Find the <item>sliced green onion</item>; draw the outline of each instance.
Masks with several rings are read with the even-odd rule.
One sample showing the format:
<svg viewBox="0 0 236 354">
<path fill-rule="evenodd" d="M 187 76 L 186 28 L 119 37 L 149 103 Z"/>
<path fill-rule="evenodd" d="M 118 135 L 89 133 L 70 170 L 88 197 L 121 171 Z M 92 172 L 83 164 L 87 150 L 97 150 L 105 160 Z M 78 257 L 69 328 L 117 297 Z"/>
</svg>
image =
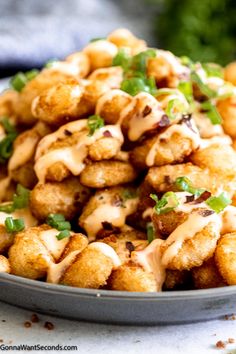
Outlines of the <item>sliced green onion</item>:
<svg viewBox="0 0 236 354">
<path fill-rule="evenodd" d="M 155 210 L 158 215 L 167 213 L 174 210 L 179 204 L 178 198 L 174 192 L 168 192 L 164 194 L 160 200 L 158 198 L 155 194 L 151 194 L 150 196 L 156 203 L 156 205 L 154 207 Z"/>
<path fill-rule="evenodd" d="M 13 205 L 14 209 L 20 209 L 25 208 L 27 207 L 29 202 L 30 190 L 26 188 L 19 184 L 18 184 L 16 189 L 16 193 L 13 196 Z"/>
<path fill-rule="evenodd" d="M 150 243 L 154 240 L 155 236 L 153 223 L 152 222 L 148 222 L 150 223 L 147 223 L 147 235 L 148 243 Z"/>
<path fill-rule="evenodd" d="M 209 98 L 217 97 L 215 96 L 217 95 L 216 91 L 215 91 L 211 89 L 204 83 L 203 82 L 199 75 L 195 72 L 192 72 L 191 74 L 191 78 L 193 82 L 197 84 L 198 87 L 202 93 L 203 94 Z"/>
<path fill-rule="evenodd" d="M 145 73 L 146 71 L 147 58 L 152 58 L 156 57 L 156 50 L 150 48 L 145 51 L 141 52 L 134 56 L 133 55 L 131 66 L 133 71 Z"/>
<path fill-rule="evenodd" d="M 187 66 L 192 69 L 193 68 L 195 64 L 189 57 L 185 56 L 182 56 L 178 59 L 180 59 L 181 64 Z"/>
<path fill-rule="evenodd" d="M 59 221 L 61 222 L 57 222 L 57 230 L 61 231 L 66 230 L 71 230 L 71 226 L 70 222 L 66 221 Z"/>
<path fill-rule="evenodd" d="M 202 66 L 206 73 L 208 77 L 218 77 L 223 79 L 224 75 L 224 73 L 223 69 L 220 65 L 213 63 L 202 63 Z"/>
<path fill-rule="evenodd" d="M 6 133 L 13 133 L 17 134 L 17 132 L 15 128 L 10 122 L 8 118 L 9 117 L 1 117 L 0 120 L 0 125 L 1 123 Z"/>
<path fill-rule="evenodd" d="M 65 238 L 70 236 L 70 231 L 68 230 L 62 230 L 57 236 L 56 234 L 56 238 L 59 240 L 61 240 Z"/>
<path fill-rule="evenodd" d="M 133 199 L 137 197 L 137 192 L 135 190 L 125 189 L 122 193 L 122 199 L 127 200 L 129 199 Z"/>
<path fill-rule="evenodd" d="M 102 128 L 104 126 L 104 122 L 103 118 L 102 118 L 98 115 L 93 115 L 88 118 L 87 125 L 89 129 L 89 136 L 92 136 L 94 134 L 96 130 Z"/>
<path fill-rule="evenodd" d="M 129 54 L 125 48 L 120 48 L 116 56 L 113 58 L 112 65 L 115 66 L 121 66 L 125 72 L 126 71 L 127 71 L 130 65 L 131 59 L 130 55 Z"/>
<path fill-rule="evenodd" d="M 22 72 L 17 73 L 14 77 L 11 78 L 10 83 L 11 87 L 15 90 L 19 92 L 23 89 L 27 82 L 31 80 L 37 76 L 39 72 L 38 70 L 34 69 L 24 73 Z"/>
<path fill-rule="evenodd" d="M 57 228 L 58 223 L 66 221 L 65 220 L 65 219 L 64 215 L 60 214 L 49 214 L 46 220 L 46 223 L 52 227 L 55 228 Z"/>
<path fill-rule="evenodd" d="M 14 210 L 13 203 L 3 203 L 5 204 L 1 204 L 0 207 L 0 212 L 9 213 L 9 214 L 13 212 L 14 212 L 15 208 Z"/>
<path fill-rule="evenodd" d="M 14 219 L 11 217 L 7 217 L 5 221 L 5 226 L 8 233 L 18 232 L 21 231 L 25 228 L 24 221 L 22 218 L 18 219 Z"/>
<path fill-rule="evenodd" d="M 167 107 L 165 111 L 170 120 L 175 120 L 179 112 L 184 113 L 185 107 L 185 105 L 178 99 L 173 99 L 168 102 Z"/>
<path fill-rule="evenodd" d="M 182 176 L 177 178 L 176 177 L 175 184 L 179 191 L 185 191 L 197 196 L 199 196 L 206 190 L 201 188 L 198 189 L 193 187 L 192 184 L 192 183 L 189 178 L 185 177 L 186 176 Z"/>
<path fill-rule="evenodd" d="M 190 81 L 181 81 L 178 86 L 179 91 L 182 92 L 185 97 L 190 104 L 193 100 L 193 92 L 192 85 Z"/>
<path fill-rule="evenodd" d="M 213 210 L 217 213 L 219 213 L 225 209 L 230 203 L 231 205 L 232 200 L 229 198 L 225 192 L 223 192 L 217 197 L 211 197 L 206 200 L 206 204 Z"/>
<path fill-rule="evenodd" d="M 213 105 L 210 101 L 206 101 L 201 104 L 201 108 L 205 111 L 207 116 L 210 120 L 213 125 L 217 125 L 222 123 L 222 119 L 221 116 L 218 111 L 215 105 Z"/>
<path fill-rule="evenodd" d="M 138 77 L 134 77 L 129 79 L 124 79 L 121 84 L 121 90 L 122 90 L 128 93 L 133 96 L 137 95 L 140 92 L 147 92 L 153 95 L 156 93 L 157 89 L 156 90 L 155 80 L 152 79 L 154 78 L 147 78 L 149 79 Z"/>
<path fill-rule="evenodd" d="M 17 136 L 17 132 L 14 126 L 10 123 L 8 118 L 6 117 L 2 117 L 0 120 L 0 125 L 1 123 L 4 129 L 7 134 L 0 142 L 0 163 L 4 163 L 9 159 L 12 154 L 13 150 L 13 143 Z"/>
<path fill-rule="evenodd" d="M 97 37 L 90 39 L 90 43 L 91 43 L 102 40 L 107 40 L 107 38 L 105 37 Z"/>
</svg>

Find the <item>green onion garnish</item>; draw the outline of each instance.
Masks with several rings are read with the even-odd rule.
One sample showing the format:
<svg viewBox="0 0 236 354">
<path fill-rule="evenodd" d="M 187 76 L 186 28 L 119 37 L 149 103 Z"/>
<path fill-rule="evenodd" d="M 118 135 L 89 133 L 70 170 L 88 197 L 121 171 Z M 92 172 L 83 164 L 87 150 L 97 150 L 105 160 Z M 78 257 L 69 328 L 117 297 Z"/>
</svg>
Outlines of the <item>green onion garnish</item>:
<svg viewBox="0 0 236 354">
<path fill-rule="evenodd" d="M 217 213 L 219 213 L 225 209 L 230 203 L 231 205 L 232 200 L 229 198 L 225 192 L 223 192 L 217 197 L 211 197 L 206 200 L 206 204 L 213 210 Z"/>
<path fill-rule="evenodd" d="M 70 236 L 70 231 L 68 230 L 62 230 L 57 236 L 56 234 L 56 238 L 59 240 L 61 240 L 65 238 Z"/>
<path fill-rule="evenodd" d="M 218 111 L 215 105 L 213 104 L 209 101 L 206 101 L 201 104 L 201 108 L 205 111 L 207 116 L 210 120 L 213 125 L 217 125 L 222 123 L 222 119 L 221 116 Z"/>
<path fill-rule="evenodd" d="M 96 130 L 102 128 L 104 126 L 104 122 L 103 118 L 102 118 L 98 115 L 93 115 L 88 118 L 87 125 L 89 129 L 89 136 L 92 136 L 94 134 Z"/>
<path fill-rule="evenodd" d="M 146 70 L 146 67 L 148 58 L 152 58 L 156 57 L 156 50 L 151 48 L 139 53 L 132 58 L 131 69 L 136 72 L 141 72 L 145 74 Z"/>
<path fill-rule="evenodd" d="M 49 68 L 53 67 L 54 63 L 58 62 L 58 59 L 54 58 L 52 59 L 51 59 L 47 62 L 46 62 L 44 66 L 45 68 Z"/>
<path fill-rule="evenodd" d="M 155 82 L 156 81 L 151 78 L 150 78 L 132 77 L 134 78 L 125 79 L 122 81 L 120 89 L 128 93 L 133 96 L 137 95 L 140 92 L 147 92 L 153 95 L 155 95 L 156 91 L 157 91 L 156 87 Z"/>
<path fill-rule="evenodd" d="M 183 94 L 189 103 L 191 103 L 193 100 L 193 92 L 192 85 L 190 81 L 181 81 L 178 86 L 179 91 Z"/>
<path fill-rule="evenodd" d="M 170 120 L 175 120 L 179 112 L 184 113 L 184 111 L 185 107 L 183 103 L 178 99 L 173 99 L 168 102 L 167 107 L 165 111 Z"/>
<path fill-rule="evenodd" d="M 193 68 L 195 64 L 189 57 L 185 56 L 182 56 L 178 59 L 180 59 L 181 64 L 187 66 L 192 69 Z"/>
<path fill-rule="evenodd" d="M 193 187 L 191 183 L 190 179 L 184 176 L 183 176 L 176 178 L 175 183 L 175 184 L 179 191 L 185 191 L 190 193 L 196 196 L 199 196 L 206 190 L 201 188 L 198 189 Z"/>
<path fill-rule="evenodd" d="M 152 222 L 148 222 L 150 223 L 147 223 L 147 228 L 146 226 L 147 230 L 147 235 L 148 243 L 151 243 L 154 239 L 154 227 Z"/>
<path fill-rule="evenodd" d="M 178 198 L 174 192 L 166 192 L 159 201 L 158 196 L 154 194 L 150 194 L 150 196 L 156 203 L 156 205 L 154 207 L 155 210 L 158 215 L 167 213 L 174 210 L 179 204 Z"/>
<path fill-rule="evenodd" d="M 108 38 L 104 37 L 97 37 L 90 39 L 90 43 L 91 43 L 102 40 L 106 40 Z"/>
<path fill-rule="evenodd" d="M 61 232 L 57 235 L 56 236 L 59 241 L 60 240 L 66 237 L 70 236 L 71 225 L 69 221 L 66 221 L 64 215 L 60 214 L 49 214 L 46 220 L 46 223 L 52 227 L 56 229 Z"/>
<path fill-rule="evenodd" d="M 29 198 L 30 190 L 29 190 L 21 185 L 19 184 L 18 184 L 16 189 L 16 193 L 13 196 L 13 200 L 12 202 L 0 205 L 0 210 L 1 212 L 10 213 L 14 212 L 17 209 L 27 208 L 29 202 Z"/>
<path fill-rule="evenodd" d="M 14 219 L 11 217 L 7 217 L 5 220 L 5 226 L 8 233 L 12 233 L 21 231 L 25 228 L 24 221 L 22 218 L 18 219 Z"/>
<path fill-rule="evenodd" d="M 126 71 L 129 69 L 131 58 L 126 49 L 124 48 L 120 48 L 116 56 L 113 58 L 112 65 L 115 66 L 121 66 L 125 72 Z"/>
<path fill-rule="evenodd" d="M 33 69 L 29 71 L 24 73 L 22 72 L 17 73 L 14 77 L 11 78 L 10 83 L 11 87 L 15 90 L 19 92 L 23 89 L 27 82 L 31 80 L 37 76 L 39 72 L 37 69 Z"/>
<path fill-rule="evenodd" d="M 6 117 L 2 117 L 0 120 L 0 125 L 1 123 L 4 129 L 7 134 L 0 142 L 0 163 L 4 164 L 11 156 L 13 151 L 13 143 L 17 136 L 17 132 L 14 126 L 10 123 L 8 118 Z"/>
<path fill-rule="evenodd" d="M 218 77 L 223 79 L 224 74 L 223 69 L 220 65 L 213 63 L 202 63 L 202 66 L 206 73 L 208 77 Z"/>
<path fill-rule="evenodd" d="M 199 75 L 195 72 L 192 72 L 191 74 L 191 78 L 194 83 L 196 83 L 202 94 L 203 94 L 209 98 L 211 98 L 216 97 L 217 93 L 213 90 L 211 89 L 205 84 L 203 82 Z"/>
</svg>

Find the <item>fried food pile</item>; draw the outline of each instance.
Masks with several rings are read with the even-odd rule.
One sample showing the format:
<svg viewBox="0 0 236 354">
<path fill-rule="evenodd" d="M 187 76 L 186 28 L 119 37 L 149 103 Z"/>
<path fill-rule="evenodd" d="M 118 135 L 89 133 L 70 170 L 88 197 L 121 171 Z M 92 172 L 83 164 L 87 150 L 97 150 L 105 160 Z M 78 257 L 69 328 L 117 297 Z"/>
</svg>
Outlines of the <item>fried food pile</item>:
<svg viewBox="0 0 236 354">
<path fill-rule="evenodd" d="M 236 64 L 232 63 L 225 69 L 214 63 L 195 63 L 186 57 L 177 58 L 171 52 L 147 47 L 146 43 L 125 29 L 117 29 L 107 37 L 93 40 L 81 51 L 70 55 L 63 61 L 50 61 L 40 72 L 36 70 L 18 74 L 11 79 L 10 86 L 0 97 L 0 271 L 32 279 L 76 287 L 143 292 L 152 292 L 175 289 L 196 289 L 217 287 L 236 284 L 236 86 Z"/>
</svg>

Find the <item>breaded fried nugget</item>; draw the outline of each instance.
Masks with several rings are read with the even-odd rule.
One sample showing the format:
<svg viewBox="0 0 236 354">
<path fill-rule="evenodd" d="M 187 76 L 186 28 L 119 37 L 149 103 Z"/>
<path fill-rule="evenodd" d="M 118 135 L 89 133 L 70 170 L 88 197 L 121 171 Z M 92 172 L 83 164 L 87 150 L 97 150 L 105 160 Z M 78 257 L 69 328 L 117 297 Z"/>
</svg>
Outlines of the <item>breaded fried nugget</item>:
<svg viewBox="0 0 236 354">
<path fill-rule="evenodd" d="M 102 286 L 106 285 L 108 277 L 109 277 L 114 267 L 120 264 L 119 258 L 113 249 L 109 246 L 100 242 L 96 242 L 89 245 L 77 256 L 75 261 L 68 267 L 61 279 L 60 284 L 83 288 L 93 288 L 97 289 Z"/>
<path fill-rule="evenodd" d="M 236 232 L 231 232 L 233 233 L 228 233 L 222 236 L 219 241 L 216 248 L 215 257 L 216 264 L 221 275 L 228 285 L 236 285 Z"/>
<path fill-rule="evenodd" d="M 89 76 L 88 79 L 91 80 L 95 81 L 96 80 L 101 81 L 108 84 L 110 88 L 115 89 L 115 88 L 119 88 L 121 83 L 123 79 L 123 70 L 121 67 L 115 66 L 116 67 L 102 68 L 98 69 L 93 71 Z"/>
<path fill-rule="evenodd" d="M 13 90 L 7 89 L 9 90 L 5 90 L 0 96 L 0 117 L 11 117 L 15 115 L 15 102 L 17 101 L 18 97 L 18 92 Z"/>
<path fill-rule="evenodd" d="M 98 161 L 100 162 L 95 162 L 86 166 L 80 175 L 80 182 L 84 185 L 88 187 L 95 188 L 101 188 L 110 187 L 131 182 L 135 180 L 137 176 L 137 173 L 132 165 L 128 163 L 119 161 Z"/>
<path fill-rule="evenodd" d="M 10 265 L 8 259 L 2 255 L 0 255 L 0 273 L 10 273 Z"/>
<path fill-rule="evenodd" d="M 211 258 L 205 262 L 199 267 L 193 268 L 192 271 L 191 269 L 194 286 L 197 289 L 204 289 L 220 287 L 225 286 L 226 284 L 219 272 L 215 263 L 214 257 L 213 257 Z"/>
<path fill-rule="evenodd" d="M 230 82 L 234 85 L 236 85 L 236 62 L 232 62 L 230 63 L 225 67 L 224 72 L 224 79 L 229 82 Z"/>
<path fill-rule="evenodd" d="M 42 221 L 46 219 L 49 214 L 54 214 L 58 213 L 64 215 L 66 219 L 70 220 L 74 217 L 80 213 L 84 205 L 88 199 L 90 195 L 89 189 L 83 186 L 79 183 L 79 179 L 75 177 L 71 177 L 60 182 L 48 182 L 44 184 L 37 184 L 30 194 L 30 207 L 33 213 L 37 219 Z"/>
<path fill-rule="evenodd" d="M 145 40 L 141 40 L 132 34 L 129 30 L 124 28 L 114 30 L 112 33 L 111 32 L 107 38 L 110 42 L 114 43 L 118 48 L 121 48 L 126 47 L 130 49 L 132 54 L 136 54 L 146 49 L 147 47 Z"/>
<path fill-rule="evenodd" d="M 99 68 L 103 68 L 111 66 L 112 62 L 113 57 L 114 58 L 118 51 L 117 46 L 110 42 L 106 40 L 100 39 L 102 40 L 97 40 L 89 43 L 83 50 L 83 51 L 88 57 L 90 61 L 91 69 L 91 71 L 95 70 Z"/>
<path fill-rule="evenodd" d="M 217 104 L 217 108 L 223 119 L 223 127 L 225 132 L 233 138 L 236 138 L 236 96 L 234 95 L 223 100 L 219 100 Z"/>
</svg>

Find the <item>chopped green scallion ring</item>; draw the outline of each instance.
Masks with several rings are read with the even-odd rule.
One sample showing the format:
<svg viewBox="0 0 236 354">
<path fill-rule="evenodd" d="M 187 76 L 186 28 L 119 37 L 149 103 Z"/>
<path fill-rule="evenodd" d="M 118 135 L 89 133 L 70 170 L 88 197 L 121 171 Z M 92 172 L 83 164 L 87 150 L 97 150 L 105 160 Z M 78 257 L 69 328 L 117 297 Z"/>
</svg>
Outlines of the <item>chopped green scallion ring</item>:
<svg viewBox="0 0 236 354">
<path fill-rule="evenodd" d="M 217 96 L 217 92 L 211 89 L 204 83 L 203 82 L 199 75 L 195 72 L 192 72 L 191 74 L 191 78 L 193 82 L 197 84 L 198 87 L 202 93 L 203 94 L 209 98 L 212 98 Z"/>
<path fill-rule="evenodd" d="M 217 213 L 219 213 L 225 209 L 230 203 L 231 205 L 232 200 L 229 198 L 225 192 L 223 192 L 217 197 L 211 197 L 206 200 L 206 204 L 213 210 Z"/>
<path fill-rule="evenodd" d="M 181 81 L 178 86 L 179 91 L 184 95 L 189 103 L 193 102 L 193 91 L 191 82 L 187 81 Z"/>
<path fill-rule="evenodd" d="M 202 63 L 202 66 L 206 73 L 208 77 L 218 77 L 223 79 L 224 75 L 224 73 L 223 69 L 220 65 L 213 63 Z"/>
<path fill-rule="evenodd" d="M 216 107 L 210 101 L 206 101 L 201 104 L 201 108 L 205 111 L 207 116 L 210 120 L 213 125 L 217 125 L 222 123 L 222 120 L 221 116 L 218 111 Z"/>
<path fill-rule="evenodd" d="M 70 236 L 70 231 L 68 230 L 62 230 L 57 236 L 56 234 L 56 238 L 59 240 L 61 240 L 65 238 Z"/>
<path fill-rule="evenodd" d="M 187 113 L 183 111 L 185 110 L 185 108 L 184 104 L 178 99 L 173 99 L 168 102 L 167 107 L 165 111 L 170 120 L 175 120 L 178 114 L 181 113 Z"/>
<path fill-rule="evenodd" d="M 176 187 L 181 191 L 185 191 L 190 193 L 196 196 L 200 196 L 205 190 L 206 189 L 198 188 L 200 189 L 192 187 L 192 182 L 187 177 L 183 176 L 176 178 L 175 183 Z"/>
<path fill-rule="evenodd" d="M 150 223 L 147 223 L 147 235 L 148 243 L 150 243 L 154 240 L 155 236 L 153 223 L 152 222 L 148 222 Z"/>
<path fill-rule="evenodd" d="M 14 219 L 11 217 L 7 217 L 5 221 L 5 226 L 8 233 L 18 232 L 21 231 L 25 228 L 24 221 L 22 218 L 18 219 Z"/>
<path fill-rule="evenodd" d="M 17 73 L 14 77 L 11 78 L 10 83 L 11 87 L 15 90 L 19 92 L 23 89 L 27 82 L 31 80 L 37 76 L 39 72 L 37 69 L 33 69 L 29 71 L 24 73 L 22 72 Z"/>
<path fill-rule="evenodd" d="M 126 71 L 128 70 L 130 66 L 131 58 L 129 54 L 125 48 L 120 48 L 117 54 L 113 59 L 112 64 L 112 66 L 120 66 L 122 67 L 124 71 Z"/>
<path fill-rule="evenodd" d="M 92 136 L 95 132 L 95 131 L 103 127 L 104 126 L 104 122 L 103 118 L 102 118 L 98 115 L 93 115 L 88 118 L 87 125 L 89 129 L 89 134 L 87 135 Z"/>
<path fill-rule="evenodd" d="M 174 192 L 166 192 L 159 201 L 158 197 L 155 194 L 151 194 L 150 196 L 156 203 L 156 205 L 154 207 L 155 210 L 158 215 L 160 214 L 164 214 L 174 210 L 179 204 L 178 198 Z"/>
</svg>

